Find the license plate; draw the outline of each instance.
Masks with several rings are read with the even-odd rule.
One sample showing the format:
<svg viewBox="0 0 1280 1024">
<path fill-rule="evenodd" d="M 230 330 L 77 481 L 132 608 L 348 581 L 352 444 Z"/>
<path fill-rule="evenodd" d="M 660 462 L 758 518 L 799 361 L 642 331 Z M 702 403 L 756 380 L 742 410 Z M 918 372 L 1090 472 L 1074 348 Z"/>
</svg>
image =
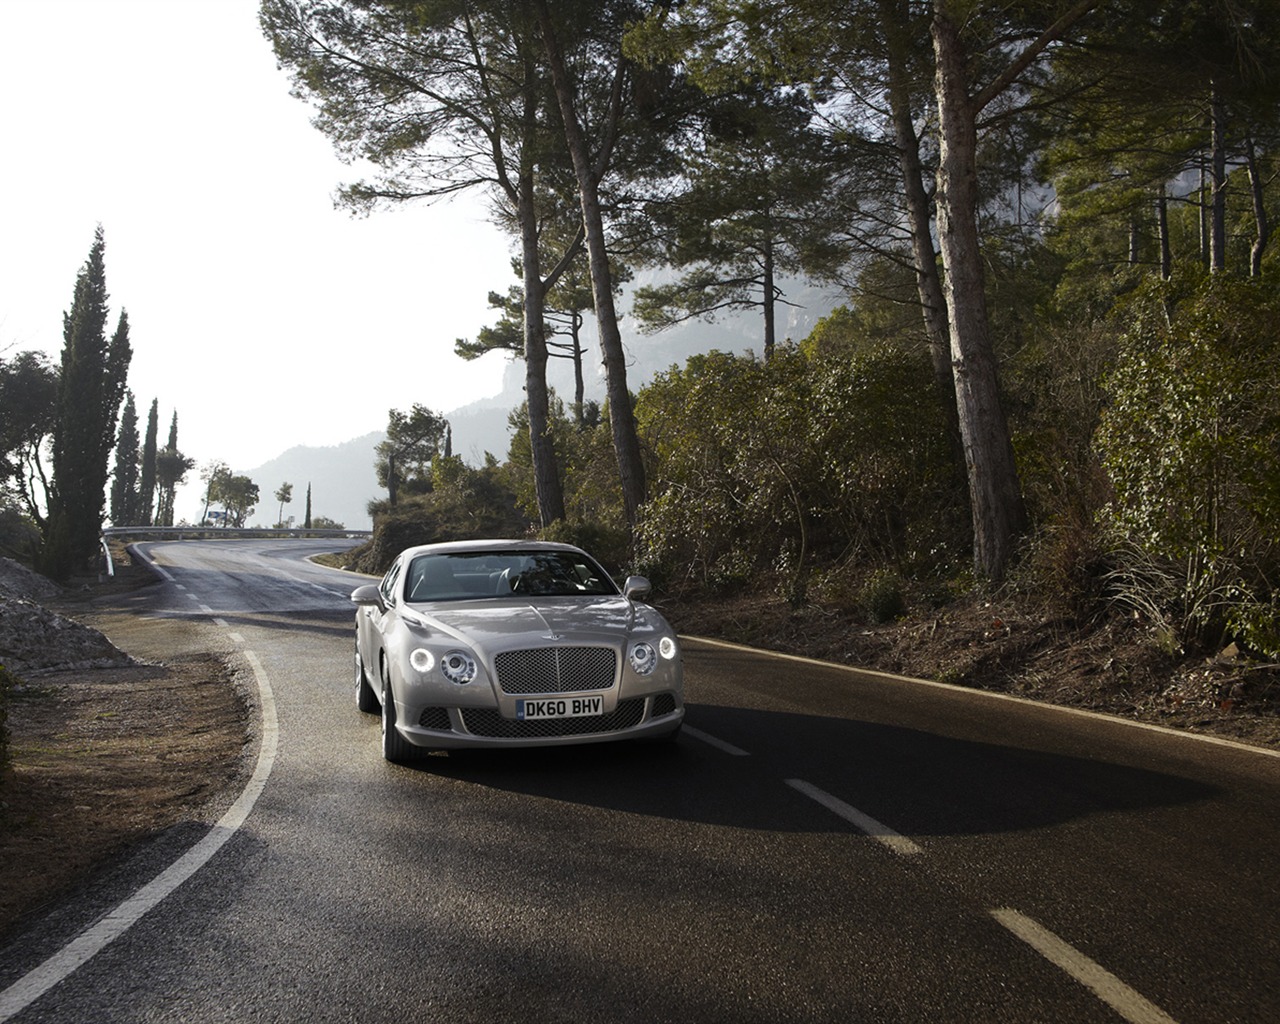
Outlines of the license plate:
<svg viewBox="0 0 1280 1024">
<path fill-rule="evenodd" d="M 598 715 L 603 714 L 603 697 L 599 695 L 574 697 L 539 699 L 522 699 L 516 701 L 516 716 L 518 720 L 532 720 L 570 718 Z"/>
</svg>

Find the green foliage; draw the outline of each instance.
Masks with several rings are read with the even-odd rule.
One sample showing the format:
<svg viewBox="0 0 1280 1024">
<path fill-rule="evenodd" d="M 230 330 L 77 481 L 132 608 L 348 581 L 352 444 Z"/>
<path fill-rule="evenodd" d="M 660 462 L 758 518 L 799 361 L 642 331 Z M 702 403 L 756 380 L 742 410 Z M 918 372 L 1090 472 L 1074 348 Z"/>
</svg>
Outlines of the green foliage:
<svg viewBox="0 0 1280 1024">
<path fill-rule="evenodd" d="M 887 623 L 895 620 L 906 614 L 907 604 L 904 588 L 904 582 L 899 574 L 889 569 L 881 569 L 872 573 L 863 586 L 860 595 L 860 603 L 871 623 Z"/>
<path fill-rule="evenodd" d="M 443 417 L 416 402 L 408 414 L 395 409 L 389 410 L 386 440 L 376 446 L 377 459 L 375 463 L 379 485 L 388 489 L 390 501 L 394 504 L 401 489 L 408 493 L 425 493 L 431 489 L 432 462 L 443 446 L 448 428 L 447 422 Z"/>
<path fill-rule="evenodd" d="M 401 550 L 414 545 L 457 540 L 526 536 L 532 528 L 531 521 L 518 510 L 515 495 L 507 484 L 507 470 L 495 464 L 471 470 L 459 460 L 450 458 L 442 469 L 435 488 L 429 493 L 411 496 L 393 506 L 388 502 L 372 503 L 369 509 L 374 521 L 373 535 L 368 544 L 353 553 L 353 568 L 376 575 L 382 574 Z"/>
<path fill-rule="evenodd" d="M 105 506 L 110 454 L 114 446 L 116 419 L 124 394 L 131 353 L 127 315 L 122 312 L 109 343 L 105 331 L 108 317 L 103 232 L 99 227 L 88 258 L 77 277 L 71 308 L 64 316 L 64 338 L 52 448 L 52 479 L 48 497 L 49 510 L 41 559 L 43 569 L 54 579 L 63 579 L 86 566 L 97 551 Z"/>
<path fill-rule="evenodd" d="M 110 501 L 110 517 L 114 525 L 136 524 L 140 505 L 138 487 L 139 455 L 139 440 L 137 412 L 132 392 L 127 392 L 124 410 L 122 414 L 117 442 Z"/>
<path fill-rule="evenodd" d="M 208 504 L 221 504 L 226 512 L 228 526 L 243 527 L 248 517 L 253 514 L 259 498 L 259 486 L 246 476 L 233 474 L 223 462 L 206 468 L 207 491 L 206 500 Z"/>
<path fill-rule="evenodd" d="M 56 422 L 59 371 L 50 365 L 42 353 L 29 351 L 20 353 L 8 362 L 0 358 L 0 495 L 13 494 L 33 519 L 40 515 L 40 504 L 37 500 L 36 485 L 44 476 L 41 462 L 42 452 Z"/>
<path fill-rule="evenodd" d="M 631 564 L 630 534 L 624 526 L 610 525 L 578 519 L 559 520 L 539 532 L 540 539 L 572 544 L 589 552 L 621 583 L 621 577 L 629 572 Z"/>
<path fill-rule="evenodd" d="M 177 446 L 177 412 L 173 412 L 167 445 L 155 454 L 157 501 L 155 520 L 157 526 L 174 526 L 174 507 L 176 487 L 185 481 L 187 474 L 195 465 L 195 461 L 182 453 Z M 247 499 L 250 505 L 257 501 L 257 489 L 254 485 L 252 496 L 237 494 L 242 499 Z M 249 508 L 246 515 L 253 511 Z"/>
<path fill-rule="evenodd" d="M 158 399 L 153 399 L 150 409 L 142 448 L 139 483 L 139 511 L 138 520 L 140 525 L 152 525 L 157 482 L 158 434 Z"/>
<path fill-rule="evenodd" d="M 1183 641 L 1216 643 L 1231 625 L 1244 632 L 1243 640 L 1276 657 L 1275 597 L 1280 579 L 1280 404 L 1280 295 L 1273 286 L 1213 279 L 1180 295 L 1177 286 L 1149 286 L 1134 304 L 1116 368 L 1106 381 L 1111 398 L 1096 438 L 1115 493 L 1108 517 L 1111 526 L 1133 546 L 1113 579 L 1124 600 L 1165 616 Z"/>
<path fill-rule="evenodd" d="M 606 530 L 622 529 L 625 523 L 616 457 L 607 416 L 588 415 L 580 425 L 567 411 L 564 402 L 552 391 L 550 395 L 548 426 L 564 489 L 567 518 L 571 521 L 597 523 Z M 538 515 L 526 403 L 509 415 L 512 434 L 508 455 L 509 482 L 517 498 L 518 507 L 535 522 Z"/>
<path fill-rule="evenodd" d="M 687 581 L 724 590 L 771 567 L 781 568 L 789 598 L 803 601 L 806 577 L 813 565 L 854 557 L 900 563 L 925 572 L 952 556 L 955 537 L 962 534 L 963 486 L 952 470 L 945 418 L 925 356 L 880 346 L 846 359 L 810 359 L 796 346 L 786 346 L 768 362 L 716 352 L 691 358 L 684 369 L 673 368 L 640 393 L 636 408 L 643 436 L 654 455 L 655 496 L 647 506 L 641 532 L 643 557 L 682 571 Z"/>
</svg>

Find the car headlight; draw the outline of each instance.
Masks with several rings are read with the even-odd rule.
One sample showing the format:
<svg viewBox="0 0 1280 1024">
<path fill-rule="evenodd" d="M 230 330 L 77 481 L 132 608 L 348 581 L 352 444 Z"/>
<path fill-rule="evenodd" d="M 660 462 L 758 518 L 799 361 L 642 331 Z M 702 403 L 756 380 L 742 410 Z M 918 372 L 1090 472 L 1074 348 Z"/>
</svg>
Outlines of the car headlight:
<svg viewBox="0 0 1280 1024">
<path fill-rule="evenodd" d="M 629 659 L 631 666 L 636 673 L 643 676 L 651 674 L 657 665 L 657 653 L 652 645 L 642 640 L 633 645 L 630 652 Z"/>
<path fill-rule="evenodd" d="M 456 684 L 463 685 L 468 683 L 475 679 L 478 670 L 476 660 L 464 651 L 456 650 L 447 653 L 441 657 L 440 662 L 441 671 L 448 680 Z"/>
<path fill-rule="evenodd" d="M 411 652 L 409 659 L 411 667 L 420 674 L 424 675 L 430 672 L 434 665 L 435 661 L 433 654 L 429 651 L 423 648 L 417 648 Z"/>
<path fill-rule="evenodd" d="M 661 656 L 666 660 L 671 660 L 675 658 L 678 652 L 676 641 L 673 637 L 667 636 L 663 636 L 659 643 L 658 649 Z"/>
</svg>

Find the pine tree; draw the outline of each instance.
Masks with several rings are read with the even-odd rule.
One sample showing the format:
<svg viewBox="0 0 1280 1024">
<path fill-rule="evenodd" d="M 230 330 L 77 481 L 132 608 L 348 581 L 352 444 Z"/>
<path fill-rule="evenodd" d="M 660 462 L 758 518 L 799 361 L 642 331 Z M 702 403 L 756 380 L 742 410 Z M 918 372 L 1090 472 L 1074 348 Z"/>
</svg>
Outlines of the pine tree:
<svg viewBox="0 0 1280 1024">
<path fill-rule="evenodd" d="M 55 579 L 64 579 L 77 569 L 86 567 L 99 546 L 110 457 L 115 442 L 116 420 L 124 394 L 131 353 L 127 315 L 122 311 L 109 344 L 104 333 L 108 316 L 103 231 L 99 226 L 88 259 L 78 275 L 70 311 L 64 314 L 64 345 L 58 396 L 58 416 L 52 444 L 52 476 L 42 562 L 45 571 Z"/>
<path fill-rule="evenodd" d="M 118 435 L 110 505 L 110 517 L 114 525 L 135 525 L 139 509 L 139 443 L 138 420 L 133 393 L 127 392 Z"/>
</svg>

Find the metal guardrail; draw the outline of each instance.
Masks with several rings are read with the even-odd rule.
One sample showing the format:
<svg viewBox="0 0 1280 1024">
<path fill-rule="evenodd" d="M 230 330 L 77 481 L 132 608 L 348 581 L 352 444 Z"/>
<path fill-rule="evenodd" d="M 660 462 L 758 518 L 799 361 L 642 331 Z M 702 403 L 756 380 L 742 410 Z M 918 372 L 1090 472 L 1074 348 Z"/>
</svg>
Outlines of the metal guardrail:
<svg viewBox="0 0 1280 1024">
<path fill-rule="evenodd" d="M 157 539 L 245 539 L 296 538 L 364 538 L 373 535 L 369 530 L 282 528 L 244 528 L 197 526 L 184 525 L 168 527 L 146 526 L 105 526 L 102 531 L 104 537 L 127 538 L 136 540 Z"/>
<path fill-rule="evenodd" d="M 102 528 L 102 545 L 105 571 L 106 576 L 115 576 L 114 563 L 107 542 L 108 538 L 127 539 L 131 541 L 153 540 L 220 539 L 335 538 L 363 538 L 372 536 L 371 530 L 238 528 L 181 526 L 167 527 L 145 526 L 111 526 Z"/>
</svg>

